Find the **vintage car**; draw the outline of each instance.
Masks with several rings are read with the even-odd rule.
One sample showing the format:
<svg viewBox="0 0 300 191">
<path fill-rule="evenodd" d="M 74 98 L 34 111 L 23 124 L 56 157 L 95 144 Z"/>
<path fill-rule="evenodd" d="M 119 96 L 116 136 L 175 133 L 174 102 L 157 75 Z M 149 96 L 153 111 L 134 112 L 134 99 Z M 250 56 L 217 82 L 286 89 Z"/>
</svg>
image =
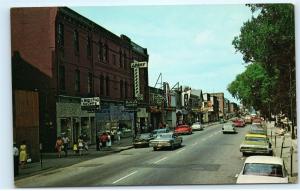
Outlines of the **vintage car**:
<svg viewBox="0 0 300 191">
<path fill-rule="evenodd" d="M 250 115 L 246 115 L 245 118 L 245 123 L 247 124 L 251 124 L 252 123 L 252 119 Z"/>
<path fill-rule="evenodd" d="M 240 146 L 240 152 L 242 152 L 243 156 L 246 156 L 248 154 L 258 154 L 273 155 L 272 145 L 266 135 L 254 134 L 246 134 L 244 140 Z"/>
<path fill-rule="evenodd" d="M 154 139 L 153 135 L 149 133 L 143 133 L 145 134 L 141 134 L 136 137 L 133 142 L 133 144 L 134 148 L 143 147 L 149 147 L 149 141 L 153 139 Z"/>
<path fill-rule="evenodd" d="M 235 119 L 237 120 L 233 121 L 233 125 L 236 127 L 244 127 L 245 125 L 245 123 L 243 119 Z"/>
<path fill-rule="evenodd" d="M 149 142 L 150 147 L 153 147 L 154 152 L 155 151 L 160 148 L 166 148 L 164 147 L 171 148 L 172 150 L 176 147 L 180 147 L 182 143 L 183 140 L 182 137 L 179 136 L 174 133 L 170 132 L 172 133 L 164 133 L 160 134 L 154 139 Z"/>
<path fill-rule="evenodd" d="M 234 125 L 230 123 L 226 123 L 228 124 L 224 124 L 222 127 L 222 130 L 223 134 L 228 133 L 237 133 L 236 129 Z"/>
<path fill-rule="evenodd" d="M 278 157 L 266 156 L 251 156 L 246 159 L 241 172 L 238 174 L 236 183 L 239 184 L 245 184 L 266 183 L 288 183 L 288 177 L 284 163 L 282 159 L 283 158 Z"/>
<path fill-rule="evenodd" d="M 200 122 L 196 122 L 194 123 L 193 123 L 191 127 L 193 131 L 194 130 L 203 130 L 204 129 L 202 124 Z"/>
<path fill-rule="evenodd" d="M 222 118 L 219 120 L 220 125 L 221 124 L 226 123 L 226 120 Z"/>
<path fill-rule="evenodd" d="M 192 134 L 192 128 L 188 125 L 180 125 L 176 127 L 175 130 L 175 134 L 181 135 L 182 134 Z"/>
</svg>

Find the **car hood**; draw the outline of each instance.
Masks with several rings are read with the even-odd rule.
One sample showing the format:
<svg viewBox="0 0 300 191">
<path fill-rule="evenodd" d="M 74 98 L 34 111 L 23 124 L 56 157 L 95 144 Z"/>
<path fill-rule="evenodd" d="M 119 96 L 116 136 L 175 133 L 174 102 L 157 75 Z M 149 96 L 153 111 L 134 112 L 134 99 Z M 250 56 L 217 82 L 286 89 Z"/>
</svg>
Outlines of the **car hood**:
<svg viewBox="0 0 300 191">
<path fill-rule="evenodd" d="M 239 176 L 236 183 L 239 184 L 243 184 L 260 183 L 288 183 L 288 179 L 289 178 L 285 177 L 286 178 L 278 177 L 262 176 L 248 175 L 239 175 Z"/>
</svg>

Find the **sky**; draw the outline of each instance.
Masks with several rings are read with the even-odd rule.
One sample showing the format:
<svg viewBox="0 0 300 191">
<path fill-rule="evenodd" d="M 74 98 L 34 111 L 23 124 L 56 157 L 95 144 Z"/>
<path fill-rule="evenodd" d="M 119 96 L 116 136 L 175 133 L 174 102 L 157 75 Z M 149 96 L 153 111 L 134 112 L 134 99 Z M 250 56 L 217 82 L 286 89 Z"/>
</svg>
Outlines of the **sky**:
<svg viewBox="0 0 300 191">
<path fill-rule="evenodd" d="M 244 22 L 251 18 L 252 14 L 249 7 L 242 4 L 228 5 L 166 5 L 134 6 L 114 6 L 70 7 L 70 8 L 119 36 L 123 33 L 133 41 L 148 50 L 149 58 L 148 68 L 149 74 L 149 85 L 154 86 L 160 73 L 162 73 L 162 80 L 168 82 L 172 88 L 178 81 L 180 85 L 187 85 L 194 89 L 202 89 L 204 93 L 211 92 L 224 92 L 226 98 L 237 103 L 239 102 L 234 99 L 226 89 L 229 83 L 233 81 L 236 75 L 243 72 L 246 68 L 243 64 L 242 55 L 233 48 L 232 41 L 234 37 L 240 34 L 240 29 Z"/>
</svg>

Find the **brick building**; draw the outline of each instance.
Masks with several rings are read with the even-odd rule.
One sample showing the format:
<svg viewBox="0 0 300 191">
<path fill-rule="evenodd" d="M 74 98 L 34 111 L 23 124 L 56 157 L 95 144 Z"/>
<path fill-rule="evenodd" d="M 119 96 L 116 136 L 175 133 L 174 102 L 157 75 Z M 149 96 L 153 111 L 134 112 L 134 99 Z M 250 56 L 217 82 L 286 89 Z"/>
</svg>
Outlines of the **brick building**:
<svg viewBox="0 0 300 191">
<path fill-rule="evenodd" d="M 210 93 L 211 96 L 216 96 L 219 103 L 219 118 L 221 118 L 225 117 L 224 110 L 224 93 L 220 92 L 222 93 Z"/>
<path fill-rule="evenodd" d="M 36 92 L 38 96 L 38 105 L 35 110 L 39 117 L 37 121 L 39 125 L 33 131 L 38 131 L 39 140 L 43 145 L 45 150 L 53 150 L 56 138 L 64 133 L 70 137 L 72 142 L 76 142 L 79 134 L 87 134 L 90 144 L 95 143 L 96 137 L 99 132 L 110 130 L 119 126 L 126 132 L 133 131 L 135 124 L 131 121 L 135 120 L 134 110 L 128 110 L 124 104 L 126 100 L 134 100 L 133 85 L 133 71 L 130 65 L 133 61 L 148 61 L 147 49 L 139 46 L 124 35 L 118 36 L 72 10 L 65 7 L 51 7 L 47 8 L 15 8 L 11 10 L 12 65 L 14 112 L 14 139 L 19 143 L 21 138 L 29 140 L 32 147 L 36 147 L 36 143 L 31 142 L 29 137 L 18 138 L 17 134 L 22 127 L 16 125 L 23 121 L 15 117 L 23 112 L 16 111 L 16 105 L 19 101 L 15 92 L 21 90 L 28 92 Z M 139 118 L 147 117 L 146 108 L 149 102 L 148 77 L 148 68 L 141 68 L 139 73 L 140 89 L 143 99 L 138 102 L 136 109 L 145 111 Z M 81 109 L 81 98 L 90 98 L 93 97 L 100 97 L 100 109 L 88 111 Z"/>
</svg>

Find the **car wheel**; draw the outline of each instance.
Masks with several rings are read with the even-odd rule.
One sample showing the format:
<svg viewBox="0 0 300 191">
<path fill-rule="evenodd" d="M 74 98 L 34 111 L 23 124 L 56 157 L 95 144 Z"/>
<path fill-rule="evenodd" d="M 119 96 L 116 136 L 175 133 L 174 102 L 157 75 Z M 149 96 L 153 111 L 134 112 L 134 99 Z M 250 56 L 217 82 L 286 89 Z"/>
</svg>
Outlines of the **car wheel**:
<svg viewBox="0 0 300 191">
<path fill-rule="evenodd" d="M 247 156 L 247 153 L 243 152 L 242 155 L 243 156 Z"/>
<path fill-rule="evenodd" d="M 175 149 L 174 144 L 171 145 L 171 146 L 172 151 L 173 150 Z"/>
</svg>

